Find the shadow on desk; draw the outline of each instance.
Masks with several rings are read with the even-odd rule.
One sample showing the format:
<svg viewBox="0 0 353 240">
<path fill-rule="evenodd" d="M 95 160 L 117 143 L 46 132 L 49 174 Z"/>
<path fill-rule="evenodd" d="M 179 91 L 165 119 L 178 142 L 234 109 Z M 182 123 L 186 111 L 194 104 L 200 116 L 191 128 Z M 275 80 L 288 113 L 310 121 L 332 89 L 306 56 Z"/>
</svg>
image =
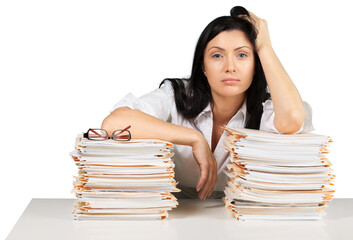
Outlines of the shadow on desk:
<svg viewBox="0 0 353 240">
<path fill-rule="evenodd" d="M 193 200 L 187 199 L 178 199 L 179 205 L 178 207 L 169 212 L 169 216 L 168 219 L 176 219 L 191 218 L 195 216 L 214 219 L 217 218 L 221 219 L 225 217 L 231 217 L 231 212 L 227 209 L 225 209 L 225 205 L 222 200 L 209 200 L 191 199 Z M 221 210 L 222 214 L 219 214 Z"/>
</svg>

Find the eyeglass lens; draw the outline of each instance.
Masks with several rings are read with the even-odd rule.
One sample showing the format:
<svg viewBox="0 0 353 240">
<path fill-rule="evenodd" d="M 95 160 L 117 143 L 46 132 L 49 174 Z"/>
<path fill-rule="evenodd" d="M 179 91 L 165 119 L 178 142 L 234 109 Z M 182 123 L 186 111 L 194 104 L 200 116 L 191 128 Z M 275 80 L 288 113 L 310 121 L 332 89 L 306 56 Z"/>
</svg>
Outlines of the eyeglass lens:
<svg viewBox="0 0 353 240">
<path fill-rule="evenodd" d="M 129 131 L 125 130 L 118 130 L 114 131 L 114 132 L 112 136 L 113 139 L 120 140 L 128 140 L 130 139 L 130 135 Z"/>
<path fill-rule="evenodd" d="M 97 140 L 103 140 L 108 139 L 108 135 L 106 131 L 102 129 L 90 129 L 88 132 L 88 139 Z"/>
</svg>

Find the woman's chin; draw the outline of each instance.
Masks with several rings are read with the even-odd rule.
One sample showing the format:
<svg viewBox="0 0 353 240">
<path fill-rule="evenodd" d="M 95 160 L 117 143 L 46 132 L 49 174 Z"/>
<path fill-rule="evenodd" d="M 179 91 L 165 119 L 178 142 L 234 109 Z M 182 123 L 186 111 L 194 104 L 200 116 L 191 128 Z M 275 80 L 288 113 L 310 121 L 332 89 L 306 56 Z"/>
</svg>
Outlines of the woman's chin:
<svg viewBox="0 0 353 240">
<path fill-rule="evenodd" d="M 217 95 L 219 95 L 221 97 L 228 98 L 239 97 L 243 95 L 244 95 L 245 91 L 246 90 L 242 90 L 238 88 L 231 88 L 233 89 L 227 88 L 229 89 L 223 89 L 219 91 Z"/>
</svg>

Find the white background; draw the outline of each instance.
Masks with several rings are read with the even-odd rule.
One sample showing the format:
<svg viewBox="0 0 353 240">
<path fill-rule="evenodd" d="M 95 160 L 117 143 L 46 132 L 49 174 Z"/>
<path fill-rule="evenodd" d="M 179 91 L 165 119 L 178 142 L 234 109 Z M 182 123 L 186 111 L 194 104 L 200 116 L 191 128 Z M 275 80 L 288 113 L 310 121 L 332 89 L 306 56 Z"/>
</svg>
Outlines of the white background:
<svg viewBox="0 0 353 240">
<path fill-rule="evenodd" d="M 122 4 L 117 1 L 41 1 L 1 1 L 0 6 L 0 20 L 1 138 L 1 214 L 4 221 L 1 225 L 1 240 L 8 234 L 32 198 L 72 198 L 72 175 L 76 175 L 77 168 L 68 153 L 73 150 L 75 135 L 92 127 L 100 127 L 102 120 L 108 115 L 114 104 L 129 92 L 138 97 L 157 88 L 164 78 L 190 75 L 193 54 L 197 39 L 208 23 L 217 17 L 228 14 L 233 5 L 242 5 L 268 22 L 273 47 L 285 68 L 300 92 L 303 99 L 311 105 L 313 110 L 313 123 L 317 133 L 329 135 L 334 139 L 329 156 L 336 174 L 335 197 L 353 197 L 352 180 L 353 161 L 351 156 L 352 142 L 352 56 L 351 9 L 346 1 L 194 1 L 127 1 Z"/>
</svg>

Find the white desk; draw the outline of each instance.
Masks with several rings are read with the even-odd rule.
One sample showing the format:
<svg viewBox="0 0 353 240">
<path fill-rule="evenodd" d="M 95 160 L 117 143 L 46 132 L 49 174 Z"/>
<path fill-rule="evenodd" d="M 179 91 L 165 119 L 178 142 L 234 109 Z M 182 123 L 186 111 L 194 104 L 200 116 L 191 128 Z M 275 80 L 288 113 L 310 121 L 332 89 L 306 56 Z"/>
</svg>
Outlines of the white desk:
<svg viewBox="0 0 353 240">
<path fill-rule="evenodd" d="M 193 200 L 179 199 L 179 206 L 169 212 L 168 220 L 158 221 L 76 221 L 72 219 L 73 199 L 32 199 L 22 215 L 8 236 L 7 240 L 32 239 L 39 240 L 43 239 L 48 240 L 60 239 L 64 240 L 114 239 L 135 239 L 152 240 L 161 239 L 167 240 L 180 239 L 216 239 L 239 239 L 243 240 L 250 239 L 273 240 L 277 239 L 284 240 L 298 239 L 323 240 L 329 239 L 348 240 L 353 240 L 353 199 L 333 199 L 326 209 L 327 214 L 324 221 L 271 221 L 239 222 L 235 221 L 228 209 L 224 209 L 224 203 L 220 200 Z"/>
</svg>

